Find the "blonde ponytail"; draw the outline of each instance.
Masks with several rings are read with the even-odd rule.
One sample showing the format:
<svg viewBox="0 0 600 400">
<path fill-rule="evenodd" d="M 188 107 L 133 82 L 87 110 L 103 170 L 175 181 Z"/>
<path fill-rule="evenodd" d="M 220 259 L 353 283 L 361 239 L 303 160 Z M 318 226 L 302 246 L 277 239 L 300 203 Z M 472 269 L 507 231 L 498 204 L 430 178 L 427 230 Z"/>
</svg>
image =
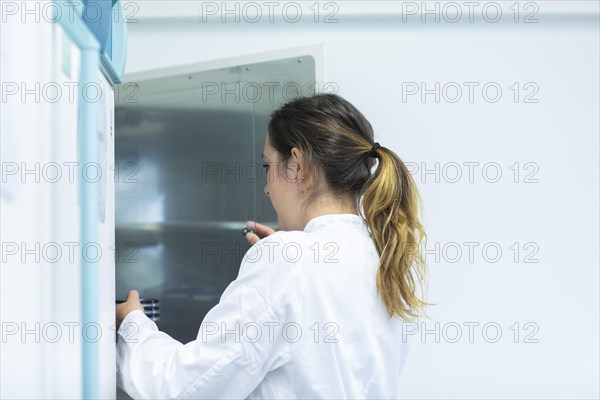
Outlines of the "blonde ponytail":
<svg viewBox="0 0 600 400">
<path fill-rule="evenodd" d="M 426 235 L 418 215 L 423 206 L 415 183 L 402 160 L 393 151 L 380 146 L 376 151 L 379 162 L 377 169 L 366 183 L 362 193 L 362 205 L 365 220 L 370 230 L 380 256 L 380 260 L 376 280 L 377 288 L 386 306 L 390 318 L 394 316 L 409 320 L 424 314 L 425 307 L 429 304 L 419 298 L 417 294 L 418 285 L 426 288 L 425 282 L 428 271 L 420 247 Z"/>
</svg>

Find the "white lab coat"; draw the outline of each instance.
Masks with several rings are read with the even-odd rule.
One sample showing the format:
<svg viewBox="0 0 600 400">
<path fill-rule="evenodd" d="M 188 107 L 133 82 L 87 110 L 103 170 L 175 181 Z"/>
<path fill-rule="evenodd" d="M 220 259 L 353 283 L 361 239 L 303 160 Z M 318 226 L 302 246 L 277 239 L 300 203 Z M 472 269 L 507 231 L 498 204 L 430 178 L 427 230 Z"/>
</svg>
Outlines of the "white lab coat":
<svg viewBox="0 0 600 400">
<path fill-rule="evenodd" d="M 409 345 L 403 322 L 395 318 L 388 319 L 383 302 L 377 294 L 375 280 L 378 257 L 374 243 L 363 220 L 355 214 L 327 214 L 311 219 L 303 231 L 279 231 L 261 240 L 249 249 L 242 262 L 237 279 L 230 284 L 221 296 L 220 302 L 204 317 L 196 340 L 184 345 L 158 330 L 156 324 L 139 311 L 129 313 L 118 330 L 117 353 L 117 384 L 134 398 L 295 398 L 300 399 L 333 398 L 398 398 L 401 390 L 399 380 Z"/>
</svg>

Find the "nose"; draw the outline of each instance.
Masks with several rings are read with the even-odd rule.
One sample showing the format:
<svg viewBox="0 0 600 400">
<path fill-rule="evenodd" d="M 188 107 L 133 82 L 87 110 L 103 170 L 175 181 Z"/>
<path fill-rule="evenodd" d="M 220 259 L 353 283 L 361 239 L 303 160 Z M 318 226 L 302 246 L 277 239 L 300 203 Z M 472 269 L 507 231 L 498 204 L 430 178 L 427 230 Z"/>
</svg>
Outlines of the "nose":
<svg viewBox="0 0 600 400">
<path fill-rule="evenodd" d="M 267 189 L 267 185 L 265 185 L 264 190 L 265 195 L 268 197 L 269 197 L 269 193 Z"/>
</svg>

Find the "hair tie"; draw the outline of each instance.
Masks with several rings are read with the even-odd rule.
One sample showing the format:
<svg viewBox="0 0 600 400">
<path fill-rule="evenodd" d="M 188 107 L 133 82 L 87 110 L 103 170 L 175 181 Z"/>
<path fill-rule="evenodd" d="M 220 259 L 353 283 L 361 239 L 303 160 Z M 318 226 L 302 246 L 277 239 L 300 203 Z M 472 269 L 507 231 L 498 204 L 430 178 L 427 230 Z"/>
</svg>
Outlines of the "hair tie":
<svg viewBox="0 0 600 400">
<path fill-rule="evenodd" d="M 379 158 L 379 157 L 377 153 L 377 149 L 382 146 L 377 142 L 375 142 L 369 153 L 369 156 L 375 158 Z"/>
</svg>

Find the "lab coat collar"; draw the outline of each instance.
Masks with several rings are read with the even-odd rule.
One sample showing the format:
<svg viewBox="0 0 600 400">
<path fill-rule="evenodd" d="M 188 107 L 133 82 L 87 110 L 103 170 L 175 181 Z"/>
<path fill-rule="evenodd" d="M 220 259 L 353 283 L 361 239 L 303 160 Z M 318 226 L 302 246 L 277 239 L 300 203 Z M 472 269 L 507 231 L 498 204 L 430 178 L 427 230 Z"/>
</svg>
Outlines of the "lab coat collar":
<svg viewBox="0 0 600 400">
<path fill-rule="evenodd" d="M 364 232 L 368 232 L 367 226 L 364 220 L 357 214 L 325 214 L 313 218 L 307 223 L 304 229 L 304 232 L 312 232 L 326 228 L 344 229 L 353 228 L 363 230 Z"/>
</svg>

